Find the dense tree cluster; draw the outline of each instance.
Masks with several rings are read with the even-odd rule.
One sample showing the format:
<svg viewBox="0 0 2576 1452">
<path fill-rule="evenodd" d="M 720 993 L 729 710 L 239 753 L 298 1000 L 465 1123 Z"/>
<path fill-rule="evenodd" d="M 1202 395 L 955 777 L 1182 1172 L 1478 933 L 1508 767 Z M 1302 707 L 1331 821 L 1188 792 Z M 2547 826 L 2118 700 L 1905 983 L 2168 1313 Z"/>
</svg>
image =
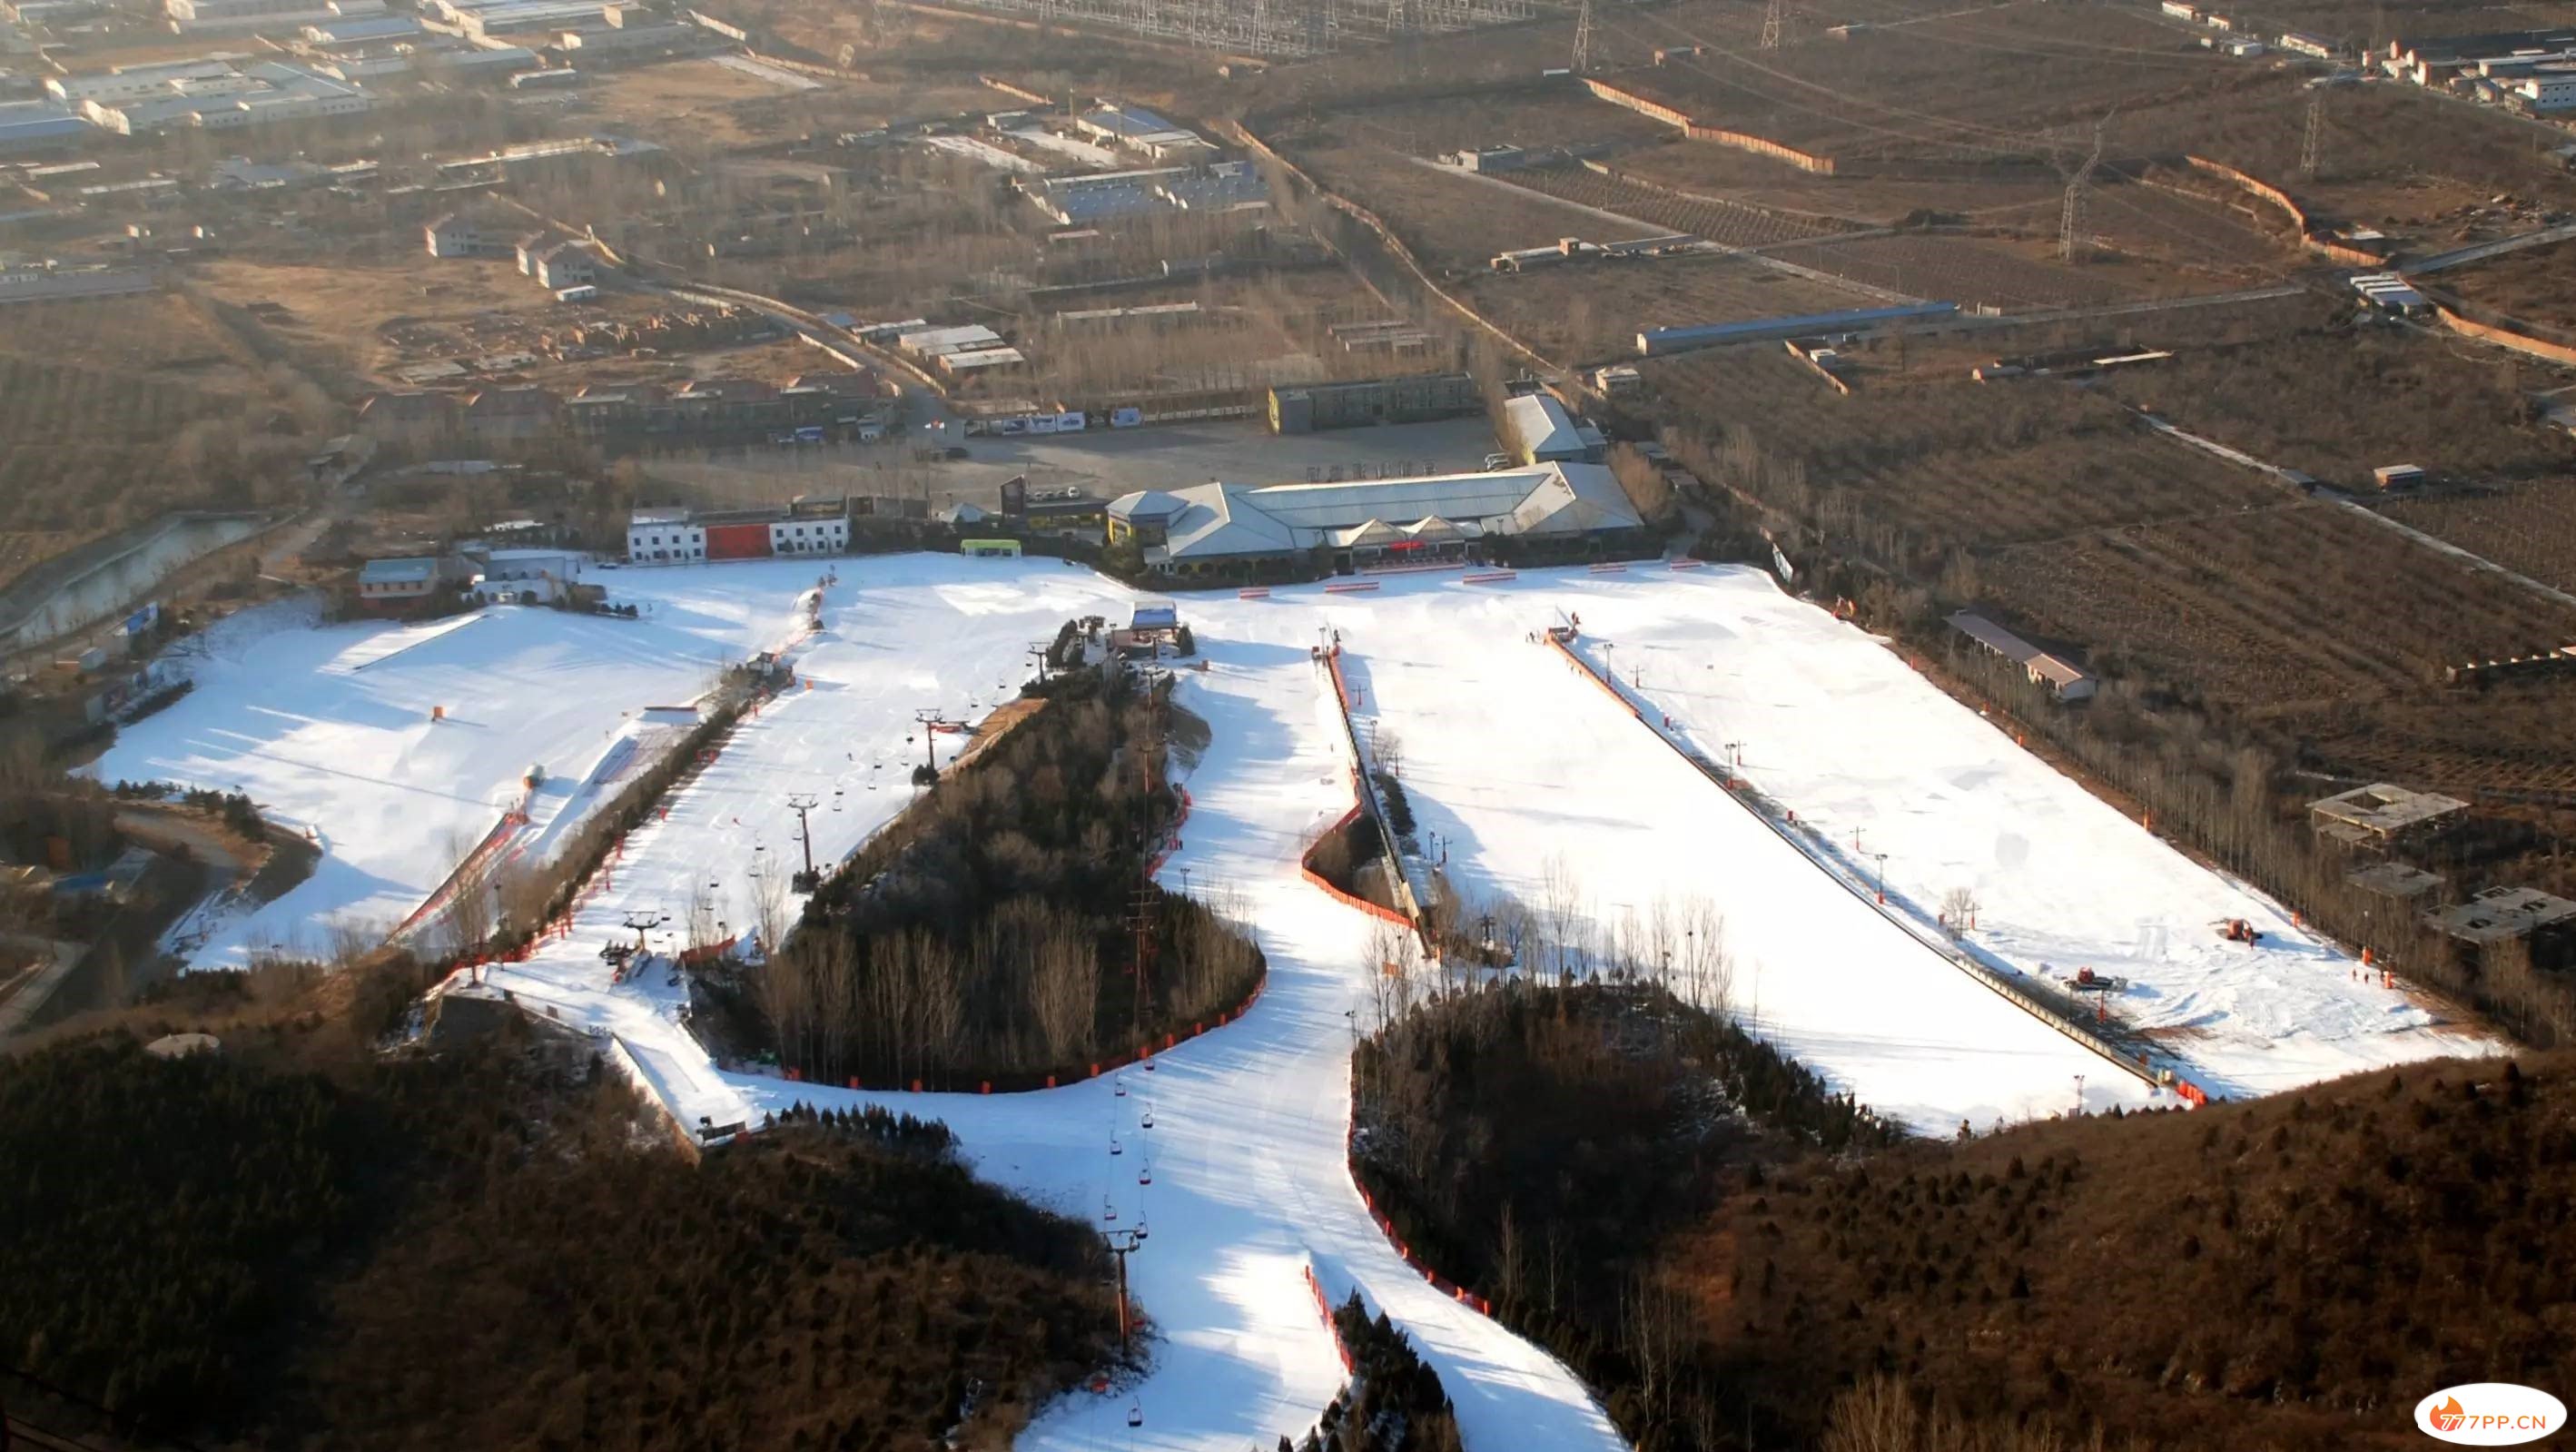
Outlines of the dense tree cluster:
<svg viewBox="0 0 2576 1452">
<path fill-rule="evenodd" d="M 2420 1443 L 2409 1415 L 2415 1397 L 2446 1384 L 2492 1380 L 2564 1387 L 2576 1376 L 2576 1350 L 2562 1329 L 2576 1302 L 2576 1260 L 2567 1226 L 2576 1197 L 2576 1062 L 2561 1054 L 2537 1061 L 2430 1064 L 2338 1082 L 2259 1103 L 2162 1116 L 2047 1123 L 1966 1144 L 1925 1146 L 1874 1163 L 1805 1166 L 1740 1193 L 1712 1222 L 1725 1311 L 1713 1324 L 1778 1385 L 1802 1385 L 1869 1372 L 1899 1375 L 1979 1420 L 2022 1420 L 2042 1412 L 2171 1445 L 2334 1449 Z"/>
<path fill-rule="evenodd" d="M 1244 1001 L 1259 981 L 1263 961 L 1245 933 L 1203 902 L 1140 884 L 1179 807 L 1163 771 L 1173 732 L 1201 730 L 1135 673 L 1114 667 L 1059 675 L 1043 707 L 958 771 L 822 887 L 788 947 L 748 981 L 750 998 L 786 1064 L 826 1081 L 1014 1084 L 1088 1064 L 1206 1021 Z M 1135 972 L 1138 913 L 1153 922 L 1153 952 L 1141 985 Z"/>
<path fill-rule="evenodd" d="M 281 1016 L 238 1005 L 220 1051 L 165 1059 L 111 1035 L 0 1060 L 0 1367 L 25 1374 L 9 1388 L 12 1417 L 80 1436 L 361 1452 L 408 1448 L 811 1449 L 999 1445 L 1039 1404 L 1113 1355 L 1113 1303 L 1088 1229 L 979 1184 L 950 1151 L 945 1127 L 895 1115 L 798 1113 L 697 1163 L 643 1133 L 633 1099 L 602 1073 L 588 1040 L 504 1015 L 484 1037 L 379 1057 L 368 1032 L 334 1033 L 321 1002 L 369 1003 L 326 984 Z"/>
<path fill-rule="evenodd" d="M 110 1040 L 0 1062 L 0 1228 L 0 1355 L 51 1381 L 89 1390 L 112 1411 L 164 1424 L 235 1427 L 255 1412 L 256 1382 L 247 1374 L 300 1307 L 296 1288 L 352 1235 L 361 1162 L 382 1121 L 318 1074 L 269 1074 L 213 1054 L 172 1060 L 151 1057 L 130 1041 Z"/>
<path fill-rule="evenodd" d="M 1383 1314 L 1372 1318 L 1356 1290 L 1333 1314 L 1334 1329 L 1353 1360 L 1351 1387 L 1326 1407 L 1316 1430 L 1307 1437 L 1303 1452 L 1458 1452 L 1462 1445 L 1452 1406 L 1435 1372 L 1422 1361 L 1408 1340 Z"/>
<path fill-rule="evenodd" d="M 1896 1143 L 1900 1134 L 1725 1018 L 1687 1005 L 1661 988 L 1598 981 L 1562 988 L 1511 980 L 1487 989 L 1443 996 L 1362 1044 L 1357 1058 L 1358 1134 L 1354 1168 L 1401 1238 L 1434 1268 L 1492 1299 L 1496 1315 L 1550 1347 L 1602 1391 L 1615 1419 L 1643 1448 L 1715 1447 L 1694 1429 L 1733 1422 L 1721 1377 L 1691 1335 L 1669 1243 L 1716 1205 L 1728 1174 L 1813 1147 L 1841 1152 Z"/>
</svg>

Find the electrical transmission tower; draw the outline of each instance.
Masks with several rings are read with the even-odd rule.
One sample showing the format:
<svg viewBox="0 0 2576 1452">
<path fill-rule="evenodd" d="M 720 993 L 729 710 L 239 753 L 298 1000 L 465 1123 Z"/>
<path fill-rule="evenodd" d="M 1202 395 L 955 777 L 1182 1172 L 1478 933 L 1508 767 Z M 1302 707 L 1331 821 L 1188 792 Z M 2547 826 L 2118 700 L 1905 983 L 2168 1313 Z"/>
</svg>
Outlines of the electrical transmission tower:
<svg viewBox="0 0 2576 1452">
<path fill-rule="evenodd" d="M 2062 260 L 2073 261 L 2084 240 L 2085 190 L 2102 154 L 2105 123 L 2096 124 L 2091 152 L 2069 182 L 2062 202 L 2060 251 Z"/>
<path fill-rule="evenodd" d="M 2321 169 L 2324 137 L 2324 113 L 2326 90 L 2322 86 L 2311 91 L 2305 118 L 2305 128 L 2299 169 L 2301 177 L 2314 180 Z"/>
<path fill-rule="evenodd" d="M 1593 11 L 1592 0 L 1582 0 L 1572 50 L 1571 67 L 1576 76 L 1589 73 L 1592 66 Z"/>
<path fill-rule="evenodd" d="M 1784 15 L 1787 0 L 1768 0 L 1759 46 L 1763 50 L 1775 50 L 1781 48 L 1783 41 Z"/>
</svg>

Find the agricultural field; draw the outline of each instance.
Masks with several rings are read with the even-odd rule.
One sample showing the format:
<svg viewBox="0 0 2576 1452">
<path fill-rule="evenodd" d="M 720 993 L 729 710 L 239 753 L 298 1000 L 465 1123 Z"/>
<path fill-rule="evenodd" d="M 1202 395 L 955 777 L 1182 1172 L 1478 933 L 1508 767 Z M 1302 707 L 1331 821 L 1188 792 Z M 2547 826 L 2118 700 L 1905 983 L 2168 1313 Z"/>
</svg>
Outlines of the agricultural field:
<svg viewBox="0 0 2576 1452">
<path fill-rule="evenodd" d="M 1963 327 L 1909 337 L 1900 355 L 1889 342 L 1845 352 L 1849 375 L 1863 386 L 1877 387 L 1894 380 L 1954 383 L 1980 365 L 2015 357 L 2073 349 L 2097 349 L 2103 355 L 2158 350 L 2189 352 L 2260 342 L 2303 328 L 2321 327 L 2346 310 L 2339 303 L 2312 293 L 2300 292 L 2256 300 L 2089 317 L 2052 316 L 1988 327 Z M 2048 386 L 2034 379 L 1994 384 L 2012 388 Z"/>
<path fill-rule="evenodd" d="M 2485 204 L 2500 195 L 2545 208 L 2576 207 L 2576 175 L 2555 165 L 2546 150 L 2565 141 L 2564 135 L 2494 111 L 2395 83 L 2336 87 L 2312 93 L 2282 75 L 2274 86 L 2250 86 L 2217 101 L 2188 96 L 2119 113 L 2107 134 L 2109 156 L 2194 153 L 2247 172 L 2287 191 L 2315 220 L 2374 225 L 2406 241 L 2410 251 L 2430 252 L 2533 223 L 2484 212 Z M 2307 103 L 2322 95 L 2324 131 L 2317 175 L 2300 176 Z"/>
<path fill-rule="evenodd" d="M 2412 499 L 2382 501 L 2378 508 L 2389 516 L 2556 588 L 2576 594 L 2576 464 L 2559 475 L 2500 487 L 2449 489 Z"/>
<path fill-rule="evenodd" d="M 2518 654 L 2576 639 L 2576 612 L 2425 548 L 2331 503 L 2312 500 L 2194 524 L 2119 529 L 2008 550 L 1980 564 L 1987 595 L 2027 626 L 2086 645 L 2097 667 L 2174 684 L 2205 708 L 2257 722 L 2298 747 L 2309 764 L 2341 776 L 2398 780 L 2437 791 L 2566 793 L 2576 786 L 2565 752 L 2565 722 L 2576 707 L 2576 682 L 2549 677 L 2502 682 L 2471 696 L 2437 684 L 2446 665 Z"/>
<path fill-rule="evenodd" d="M 2466 3 L 2414 8 L 2382 19 L 2375 11 L 2344 0 L 2268 0 L 2262 14 L 2276 28 L 2308 31 L 2349 44 L 2363 44 L 2375 39 L 2383 43 L 2393 36 L 2416 39 L 2454 35 L 2507 32 L 2543 26 L 2576 24 L 2576 7 L 2563 0 L 2544 0 L 2540 3 Z"/>
<path fill-rule="evenodd" d="M 2228 518 L 2281 501 L 2282 492 L 2252 473 L 2157 443 L 2121 411 L 2072 389 L 1977 384 L 1954 372 L 1943 381 L 1877 383 L 1871 373 L 1892 364 L 1903 345 L 1884 338 L 1853 355 L 1862 379 L 1854 396 L 1839 395 L 1776 346 L 1688 354 L 1643 365 L 1659 415 L 1699 419 L 1724 431 L 1717 457 L 1720 477 L 1778 508 L 1821 522 L 1830 534 L 1870 535 L 1883 549 L 1934 564 L 1954 550 L 1988 551 L 2116 526 Z"/>
<path fill-rule="evenodd" d="M 1516 89 L 1443 96 L 1426 100 L 1388 100 L 1361 106 L 1336 108 L 1323 122 L 1333 136 L 1352 143 L 1367 142 L 1413 156 L 1430 157 L 1459 150 L 1511 145 L 1525 148 L 1610 149 L 1662 144 L 1675 134 L 1671 127 L 1648 117 L 1596 99 L 1566 81 L 1530 84 Z"/>
<path fill-rule="evenodd" d="M 2187 97 L 2215 106 L 2246 87 L 2287 87 L 2288 79 L 2224 61 L 2147 18 L 2100 7 L 2018 7 L 1963 14 L 1911 16 L 1900 27 L 1879 22 L 1842 40 L 1794 44 L 1754 65 L 1716 51 L 1621 75 L 1615 80 L 1708 124 L 1750 133 L 1835 159 L 1850 169 L 2029 160 L 2072 164 L 2089 148 L 2091 127 L 2105 114 Z M 1667 46 L 1699 39 L 1648 16 L 1619 28 L 1661 34 Z"/>
<path fill-rule="evenodd" d="M 181 297 L 156 293 L 0 307 L 0 354 L 89 369 L 153 383 L 217 392 L 242 392 L 255 386 L 256 361 L 217 323 Z"/>
<path fill-rule="evenodd" d="M 714 59 L 691 59 L 613 72 L 584 88 L 585 110 L 614 130 L 694 151 L 797 140 L 813 134 L 865 130 L 903 119 L 923 119 L 1002 109 L 1011 99 L 967 79 L 815 80 L 813 89 L 794 89 L 767 78 L 717 64 Z"/>
<path fill-rule="evenodd" d="M 1758 260 L 1721 254 L 1576 264 L 1521 273 L 1486 273 L 1461 282 L 1454 291 L 1472 307 L 1551 360 L 1569 364 L 1635 357 L 1637 333 L 1649 327 L 1795 316 L 1873 304 L 1869 295 L 1767 266 Z"/>
<path fill-rule="evenodd" d="M 2554 330 L 2557 341 L 2576 343 L 2576 242 L 2564 242 L 2515 252 L 2428 275 L 2423 284 L 2544 330 Z"/>
<path fill-rule="evenodd" d="M 2330 484 L 2367 490 L 2374 467 L 2414 462 L 2444 480 L 2488 485 L 2564 476 L 2576 465 L 2576 441 L 2538 421 L 2530 391 L 2551 378 L 2548 367 L 2451 338 L 2386 327 L 2329 324 L 2231 346 L 2190 350 L 2164 364 L 2112 374 L 2100 385 L 2110 396 L 2281 467 L 2300 470 Z"/>
<path fill-rule="evenodd" d="M 252 359 L 197 308 L 183 298 L 145 295 L 0 308 L 0 532 L 0 582 L 89 538 L 177 505 L 254 502 L 258 445 L 243 426 L 248 401 L 266 394 Z"/>
<path fill-rule="evenodd" d="M 1281 271 L 1256 279 L 1226 278 L 1163 287 L 1052 294 L 1024 305 L 1008 331 L 1031 360 L 1031 369 L 1005 385 L 1014 392 L 1095 400 L 1139 395 L 1250 388 L 1339 377 L 1369 377 L 1420 365 L 1425 356 L 1444 364 L 1452 355 L 1451 317 L 1402 318 L 1359 289 L 1340 266 Z M 1335 326 L 1394 321 L 1410 322 L 1429 336 L 1418 346 L 1401 352 L 1353 350 L 1331 331 Z M 1099 313 L 1176 305 L 1195 306 L 1195 313 L 1112 316 Z"/>
<path fill-rule="evenodd" d="M 2071 266 L 2046 258 L 2040 245 L 1954 235 L 1907 234 L 1842 241 L 1829 241 L 1771 249 L 1778 259 L 1907 296 L 1957 302 L 1964 308 L 1987 306 L 2009 311 L 2102 305 L 2137 294 L 2130 283 L 2139 270 L 2094 261 Z"/>
<path fill-rule="evenodd" d="M 1729 247 L 1752 248 L 1822 237 L 1864 225 L 1806 213 L 1779 211 L 1714 196 L 1677 191 L 1579 167 L 1549 167 L 1502 173 L 1503 179 L 1524 188 L 1579 205 L 1595 207 Z"/>
<path fill-rule="evenodd" d="M 2330 502 L 2286 502 L 2222 519 L 2123 528 L 2006 551 L 1980 566 L 1987 589 L 2040 628 L 2107 648 L 2155 675 L 2198 683 L 2211 699 L 2263 713 L 2331 710 L 2341 703 L 2426 689 L 2448 664 L 2517 654 L 2576 637 L 2576 612 L 2435 554 Z"/>
<path fill-rule="evenodd" d="M 1941 218 L 1979 225 L 2024 225 L 2044 216 L 2052 223 L 2064 186 L 2054 172 L 2036 168 L 1937 178 L 1819 176 L 1746 152 L 1708 142 L 1677 140 L 1671 144 L 1627 152 L 1609 159 L 1610 166 L 1635 182 L 1699 195 L 1716 196 L 1775 211 L 1879 227 Z"/>
<path fill-rule="evenodd" d="M 1657 228 L 1624 226 L 1593 213 L 1538 196 L 1499 180 L 1446 170 L 1372 141 L 1343 139 L 1333 127 L 1294 128 L 1269 140 L 1321 185 L 1376 213 L 1409 247 L 1427 270 L 1454 274 L 1482 270 L 1499 251 L 1547 245 L 1569 235 L 1598 243 L 1654 234 Z"/>
</svg>

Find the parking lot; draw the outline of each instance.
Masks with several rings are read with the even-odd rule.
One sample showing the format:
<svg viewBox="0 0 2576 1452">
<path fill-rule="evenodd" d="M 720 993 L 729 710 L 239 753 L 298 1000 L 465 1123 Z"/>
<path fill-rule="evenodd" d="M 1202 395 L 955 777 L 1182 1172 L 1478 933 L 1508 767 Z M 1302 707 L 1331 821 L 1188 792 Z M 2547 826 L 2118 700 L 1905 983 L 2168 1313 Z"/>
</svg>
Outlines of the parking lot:
<svg viewBox="0 0 2576 1452">
<path fill-rule="evenodd" d="M 1497 446 L 1487 419 L 1467 418 L 1276 437 L 1256 420 L 1219 421 L 1061 435 L 959 438 L 954 427 L 935 433 L 914 432 L 906 442 L 747 449 L 696 460 L 658 459 L 652 474 L 703 489 L 718 502 L 768 502 L 799 494 L 871 494 L 924 499 L 934 510 L 959 501 L 998 509 L 1003 481 L 1024 474 L 1034 497 L 1073 486 L 1104 500 L 1137 489 L 1182 487 L 1217 480 L 1254 484 L 1396 474 L 1474 471 Z M 963 460 L 923 462 L 914 457 L 916 448 L 953 446 L 968 450 Z"/>
</svg>

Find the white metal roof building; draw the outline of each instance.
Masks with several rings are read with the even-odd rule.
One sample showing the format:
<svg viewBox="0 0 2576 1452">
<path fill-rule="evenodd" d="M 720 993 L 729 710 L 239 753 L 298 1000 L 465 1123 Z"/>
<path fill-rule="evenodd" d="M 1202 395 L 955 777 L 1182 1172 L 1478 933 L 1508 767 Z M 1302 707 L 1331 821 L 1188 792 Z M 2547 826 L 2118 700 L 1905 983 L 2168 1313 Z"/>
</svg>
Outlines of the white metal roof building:
<svg viewBox="0 0 2576 1452">
<path fill-rule="evenodd" d="M 928 357 L 937 357 L 945 354 L 998 347 L 1003 341 L 998 333 L 983 324 L 926 328 L 901 332 L 894 340 L 901 350 Z"/>
<path fill-rule="evenodd" d="M 1600 455 L 1579 431 L 1565 405 L 1551 395 L 1536 393 L 1512 397 L 1505 402 L 1505 417 L 1520 455 L 1526 463 L 1563 462 L 1599 462 Z"/>
<path fill-rule="evenodd" d="M 1554 462 L 1500 471 L 1400 479 L 1251 486 L 1217 482 L 1175 490 L 1138 491 L 1118 498 L 1106 508 L 1111 539 L 1138 541 L 1149 567 L 1165 573 L 1192 573 L 1212 564 L 1300 555 L 1320 548 L 1333 550 L 1355 566 L 1460 559 L 1478 539 L 1524 536 L 1563 538 L 1636 529 L 1642 522 L 1608 469 L 1597 465 Z"/>
</svg>

